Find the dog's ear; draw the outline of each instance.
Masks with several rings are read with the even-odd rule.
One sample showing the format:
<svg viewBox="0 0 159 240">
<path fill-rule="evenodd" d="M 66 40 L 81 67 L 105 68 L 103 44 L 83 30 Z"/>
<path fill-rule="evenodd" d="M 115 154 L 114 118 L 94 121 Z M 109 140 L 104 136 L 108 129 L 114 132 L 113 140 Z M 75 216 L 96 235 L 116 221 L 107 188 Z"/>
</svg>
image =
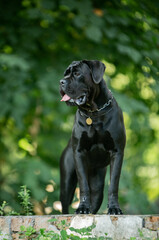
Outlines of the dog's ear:
<svg viewBox="0 0 159 240">
<path fill-rule="evenodd" d="M 95 60 L 83 60 L 82 62 L 87 64 L 90 69 L 92 74 L 92 78 L 95 83 L 98 84 L 100 83 L 103 78 L 103 77 L 106 67 L 102 62 Z"/>
</svg>

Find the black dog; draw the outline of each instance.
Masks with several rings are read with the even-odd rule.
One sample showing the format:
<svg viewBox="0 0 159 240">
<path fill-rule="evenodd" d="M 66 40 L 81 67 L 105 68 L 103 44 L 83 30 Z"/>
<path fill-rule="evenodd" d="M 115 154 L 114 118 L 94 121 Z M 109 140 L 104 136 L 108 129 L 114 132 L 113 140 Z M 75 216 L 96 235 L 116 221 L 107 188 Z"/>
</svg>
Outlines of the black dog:
<svg viewBox="0 0 159 240">
<path fill-rule="evenodd" d="M 118 187 L 124 152 L 125 142 L 126 138 L 122 112 L 103 79 L 103 75 L 105 70 L 105 65 L 99 61 L 90 61 L 85 60 L 81 61 L 75 61 L 65 70 L 64 77 L 60 82 L 60 92 L 62 97 L 61 101 L 65 101 L 67 105 L 78 106 L 71 138 L 67 146 L 63 152 L 60 163 L 61 185 L 61 191 L 60 198 L 62 205 L 62 211 L 64 214 L 68 213 L 68 208 L 72 201 L 77 182 L 79 183 L 80 193 L 80 203 L 76 213 L 83 214 L 96 213 L 100 207 L 103 199 L 103 192 L 106 172 L 106 168 L 110 163 L 110 180 L 108 204 L 108 214 L 122 214 L 118 201 Z"/>
</svg>

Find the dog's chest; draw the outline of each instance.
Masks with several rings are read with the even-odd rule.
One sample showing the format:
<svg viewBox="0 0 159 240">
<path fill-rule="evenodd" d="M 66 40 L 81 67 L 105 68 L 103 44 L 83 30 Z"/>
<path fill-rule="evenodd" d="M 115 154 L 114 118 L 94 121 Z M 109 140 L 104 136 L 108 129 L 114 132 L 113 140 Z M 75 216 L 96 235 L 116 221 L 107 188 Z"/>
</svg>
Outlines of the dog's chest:
<svg viewBox="0 0 159 240">
<path fill-rule="evenodd" d="M 92 150 L 96 148 L 107 151 L 115 149 L 114 148 L 114 142 L 109 131 L 99 131 L 95 130 L 91 132 L 84 131 L 81 136 L 80 143 L 80 147 L 81 149 L 85 149 L 87 151 L 94 151 Z"/>
<path fill-rule="evenodd" d="M 88 132 L 84 131 L 81 136 L 80 140 L 79 145 L 81 151 L 86 154 L 87 158 L 87 160 L 89 160 L 93 166 L 99 167 L 103 167 L 109 164 L 111 159 L 112 153 L 115 149 L 114 144 L 114 142 L 109 131 L 101 131 L 93 130 L 95 131 Z"/>
</svg>

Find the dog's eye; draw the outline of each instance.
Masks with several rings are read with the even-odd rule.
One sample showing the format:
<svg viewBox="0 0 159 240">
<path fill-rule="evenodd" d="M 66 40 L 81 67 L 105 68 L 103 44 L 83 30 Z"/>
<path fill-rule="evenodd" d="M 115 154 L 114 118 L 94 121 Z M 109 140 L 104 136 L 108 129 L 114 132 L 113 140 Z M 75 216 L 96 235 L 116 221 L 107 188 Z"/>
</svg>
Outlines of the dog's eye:
<svg viewBox="0 0 159 240">
<path fill-rule="evenodd" d="M 80 73 L 78 72 L 74 72 L 74 76 L 80 76 Z"/>
</svg>

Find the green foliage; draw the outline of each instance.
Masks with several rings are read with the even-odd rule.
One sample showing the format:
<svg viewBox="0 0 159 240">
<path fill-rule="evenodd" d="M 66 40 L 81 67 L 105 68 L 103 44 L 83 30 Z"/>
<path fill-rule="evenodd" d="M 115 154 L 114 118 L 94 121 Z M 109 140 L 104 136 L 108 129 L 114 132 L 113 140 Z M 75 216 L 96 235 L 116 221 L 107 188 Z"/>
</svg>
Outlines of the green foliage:
<svg viewBox="0 0 159 240">
<path fill-rule="evenodd" d="M 30 239 L 35 239 L 36 230 L 32 227 L 31 226 L 27 227 L 26 227 L 22 225 L 21 227 L 20 225 L 20 228 L 21 232 L 19 233 L 20 237 L 20 239 L 27 239 L 25 238 Z"/>
<path fill-rule="evenodd" d="M 39 229 L 41 230 L 37 233 L 35 229 L 34 228 L 30 226 L 30 227 L 21 226 L 20 229 L 19 235 L 20 239 L 26 239 L 26 238 L 29 240 L 29 239 L 42 240 L 68 240 L 66 239 L 73 240 L 80 240 L 78 239 L 87 240 L 87 239 L 94 240 L 104 240 L 111 239 L 113 238 L 103 237 L 91 238 L 92 233 L 92 229 L 95 228 L 95 224 L 93 224 L 90 226 L 86 228 L 76 229 L 71 227 L 69 228 L 64 220 L 62 220 L 58 225 L 58 226 L 61 229 L 59 234 L 53 231 L 46 231 L 46 229 Z M 72 232 L 71 234 L 66 230 L 66 226 L 68 230 Z M 53 219 L 53 223 L 55 220 L 56 219 Z M 107 235 L 106 233 L 105 235 Z"/>
<path fill-rule="evenodd" d="M 19 213 L 15 212 L 15 211 L 10 209 L 10 211 L 6 211 L 6 207 L 10 204 L 5 201 L 3 201 L 2 205 L 0 207 L 0 215 L 2 216 L 7 215 L 11 216 L 12 214 L 12 216 L 17 215 L 25 215 L 27 216 L 32 215 L 32 204 L 30 200 L 30 190 L 25 186 L 21 186 L 21 190 L 22 191 L 18 192 L 18 196 L 20 199 L 20 204 L 22 208 L 21 212 Z"/>
<path fill-rule="evenodd" d="M 153 238 L 149 237 L 145 237 L 142 231 L 143 230 L 138 229 L 139 235 L 140 235 L 140 239 L 145 240 L 150 240 Z M 130 240 L 135 240 L 139 238 L 136 237 L 131 237 Z M 155 240 L 156 238 L 153 239 Z M 157 239 L 158 240 L 158 237 Z"/>
<path fill-rule="evenodd" d="M 23 208 L 23 214 L 27 216 L 32 215 L 32 205 L 30 201 L 30 190 L 27 189 L 26 186 L 21 186 L 21 190 L 18 195 L 19 195 L 19 197 L 21 200 L 21 205 Z"/>
<path fill-rule="evenodd" d="M 40 231 L 38 232 L 32 227 L 31 226 L 29 227 L 21 226 L 20 229 L 19 235 L 20 239 L 26 239 L 47 240 L 68 240 L 66 239 L 73 240 L 78 240 L 80 239 L 85 240 L 89 239 L 90 240 L 110 240 L 113 238 L 107 237 L 107 233 L 105 233 L 105 236 L 96 237 L 92 237 L 92 231 L 96 226 L 94 223 L 88 227 L 86 228 L 76 229 L 66 224 L 66 221 L 62 220 L 58 225 L 58 227 L 62 230 L 60 230 L 59 234 L 54 232 L 55 231 L 46 231 L 46 229 L 40 229 Z M 149 240 L 152 238 L 146 237 L 145 237 L 142 231 L 143 230 L 138 229 L 140 239 L 145 240 Z M 56 224 L 57 219 L 52 219 L 48 221 L 51 222 L 55 222 Z M 130 240 L 134 240 L 139 238 L 138 237 L 130 237 Z"/>
<path fill-rule="evenodd" d="M 2 204 L 0 207 L 0 215 L 3 216 L 4 214 L 4 210 L 7 204 L 6 200 L 5 202 L 4 200 Z"/>
<path fill-rule="evenodd" d="M 31 199 L 35 204 L 34 212 L 40 209 L 40 214 L 45 214 L 48 206 L 56 213 L 52 206 L 59 198 L 59 161 L 60 155 L 66 144 L 71 133 L 75 109 L 66 107 L 64 103 L 60 103 L 59 82 L 65 69 L 71 61 L 83 59 L 100 59 L 107 65 L 105 79 L 124 112 L 127 135 L 127 142 L 124 165 L 120 185 L 120 199 L 125 213 L 158 213 L 157 203 L 159 194 L 158 182 L 159 154 L 158 146 L 159 140 L 158 114 L 159 110 L 159 84 L 158 80 L 159 74 L 159 6 L 157 0 L 149 2 L 145 0 L 139 1 L 132 0 L 110 1 L 83 0 L 79 1 L 69 0 L 54 1 L 50 0 L 17 0 L 11 1 L 7 0 L 0 3 L 0 127 L 0 202 L 6 201 L 10 203 L 8 207 L 20 211 L 20 201 L 15 194 L 21 185 L 27 185 L 32 192 Z M 50 183 L 53 187 L 52 193 L 46 190 Z M 106 211 L 106 199 L 100 211 Z M 138 200 L 136 204 L 136 195 Z"/>
</svg>

